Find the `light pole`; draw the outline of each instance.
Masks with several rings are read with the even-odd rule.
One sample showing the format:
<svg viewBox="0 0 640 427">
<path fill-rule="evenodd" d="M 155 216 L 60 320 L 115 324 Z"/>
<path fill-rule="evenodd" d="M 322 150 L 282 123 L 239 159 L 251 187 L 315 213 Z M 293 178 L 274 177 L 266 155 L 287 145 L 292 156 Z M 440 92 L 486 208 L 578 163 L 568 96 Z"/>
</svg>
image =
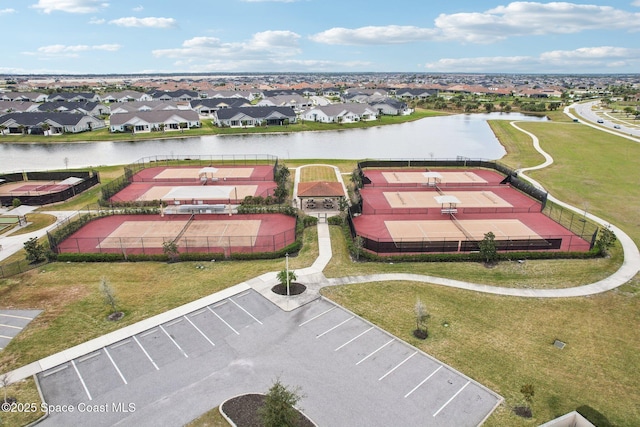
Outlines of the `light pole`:
<svg viewBox="0 0 640 427">
<path fill-rule="evenodd" d="M 290 296 L 290 285 L 289 274 L 288 257 L 289 257 L 288 253 L 285 254 L 286 262 L 286 280 L 287 292 L 287 296 Z"/>
</svg>

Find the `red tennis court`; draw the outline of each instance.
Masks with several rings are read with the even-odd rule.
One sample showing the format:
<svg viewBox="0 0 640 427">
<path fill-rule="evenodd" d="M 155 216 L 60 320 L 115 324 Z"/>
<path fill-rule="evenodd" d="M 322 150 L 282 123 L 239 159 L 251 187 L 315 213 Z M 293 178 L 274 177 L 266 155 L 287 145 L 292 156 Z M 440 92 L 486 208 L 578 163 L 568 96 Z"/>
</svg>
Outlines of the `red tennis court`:
<svg viewBox="0 0 640 427">
<path fill-rule="evenodd" d="M 442 170 L 434 171 L 377 169 L 366 172 L 367 184 L 359 191 L 362 198 L 362 214 L 352 219 L 356 234 L 364 238 L 364 247 L 380 254 L 391 254 L 399 252 L 469 252 L 478 250 L 477 242 L 483 239 L 486 232 L 494 233 L 498 250 L 511 250 L 588 251 L 591 243 L 568 230 L 542 213 L 542 203 L 505 183 L 502 175 L 493 171 L 480 169 L 468 170 Z"/>
<path fill-rule="evenodd" d="M 99 218 L 88 223 L 58 245 L 59 252 L 89 253 L 162 254 L 164 242 L 175 242 L 180 253 L 223 253 L 227 256 L 232 253 L 243 252 L 274 252 L 284 248 L 295 241 L 296 218 L 282 214 L 261 214 L 215 215 L 116 215 Z"/>
</svg>

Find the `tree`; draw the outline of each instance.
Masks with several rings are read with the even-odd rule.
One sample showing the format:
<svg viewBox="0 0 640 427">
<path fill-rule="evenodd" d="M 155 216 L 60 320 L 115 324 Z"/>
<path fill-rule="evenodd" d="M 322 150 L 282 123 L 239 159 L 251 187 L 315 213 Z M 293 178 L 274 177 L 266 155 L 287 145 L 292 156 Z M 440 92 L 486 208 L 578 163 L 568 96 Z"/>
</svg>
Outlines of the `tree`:
<svg viewBox="0 0 640 427">
<path fill-rule="evenodd" d="M 364 245 L 364 240 L 361 236 L 357 235 L 353 240 L 353 250 L 356 261 L 358 261 L 362 252 Z"/>
<path fill-rule="evenodd" d="M 416 320 L 416 328 L 414 332 L 414 336 L 421 339 L 426 339 L 428 336 L 428 329 L 426 324 L 430 316 L 423 302 L 418 298 L 414 307 L 414 312 Z"/>
<path fill-rule="evenodd" d="M 119 320 L 122 316 L 122 312 L 118 311 L 117 306 L 118 302 L 114 290 L 106 278 L 102 277 L 101 282 L 99 286 L 100 291 L 106 304 L 109 305 L 112 311 L 110 315 L 109 314 L 109 319 L 114 320 Z"/>
<path fill-rule="evenodd" d="M 285 269 L 280 271 L 277 275 L 277 279 L 280 284 L 286 286 L 288 282 L 289 284 L 293 282 L 297 279 L 297 277 L 294 271 Z"/>
<path fill-rule="evenodd" d="M 479 242 L 479 251 L 482 257 L 485 261 L 485 263 L 490 264 L 497 260 L 497 250 L 494 233 L 489 232 L 484 235 L 484 239 Z"/>
<path fill-rule="evenodd" d="M 163 253 L 168 256 L 170 262 L 176 262 L 179 258 L 179 252 L 178 245 L 174 242 L 176 241 L 166 241 L 164 242 L 163 243 Z"/>
<path fill-rule="evenodd" d="M 292 390 L 282 384 L 278 378 L 271 387 L 265 397 L 263 406 L 258 410 L 265 427 L 292 427 L 297 425 L 300 415 L 295 406 L 304 396 L 300 392 L 299 386 Z"/>
<path fill-rule="evenodd" d="M 610 225 L 607 225 L 599 230 L 598 235 L 596 242 L 596 246 L 598 249 L 601 255 L 605 256 L 608 255 L 608 249 L 614 244 L 617 239 L 614 232 L 611 229 Z"/>
<path fill-rule="evenodd" d="M 534 386 L 531 384 L 526 384 L 521 387 L 520 393 L 521 392 L 522 393 L 524 398 L 528 405 L 531 405 L 533 401 L 534 393 L 535 395 Z"/>
<path fill-rule="evenodd" d="M 38 238 L 34 237 L 25 242 L 23 246 L 26 252 L 26 259 L 32 263 L 37 263 L 46 260 L 46 249 L 44 245 L 38 242 Z"/>
</svg>

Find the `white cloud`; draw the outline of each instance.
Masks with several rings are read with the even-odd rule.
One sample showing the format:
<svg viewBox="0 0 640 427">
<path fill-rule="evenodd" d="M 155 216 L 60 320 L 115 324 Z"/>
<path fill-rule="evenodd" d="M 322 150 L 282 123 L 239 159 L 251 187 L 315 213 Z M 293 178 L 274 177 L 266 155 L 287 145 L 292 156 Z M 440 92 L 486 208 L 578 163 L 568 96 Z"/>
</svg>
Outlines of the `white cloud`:
<svg viewBox="0 0 640 427">
<path fill-rule="evenodd" d="M 298 43 L 299 35 L 290 31 L 267 31 L 254 34 L 250 40 L 243 42 L 226 43 L 215 37 L 197 37 L 184 41 L 181 48 L 167 49 L 159 49 L 152 52 L 155 57 L 182 58 L 225 58 L 238 60 L 278 58 L 292 56 L 299 53 Z"/>
<path fill-rule="evenodd" d="M 447 15 L 440 15 L 435 21 L 436 27 L 441 31 L 444 38 L 480 43 L 491 42 L 505 39 L 512 36 L 579 33 L 583 31 L 604 29 L 609 30 L 615 29 L 637 31 L 640 14 L 631 13 L 608 6 L 586 5 L 561 2 L 542 3 L 530 2 L 513 2 L 505 6 L 500 6 L 482 13 L 462 13 Z"/>
<path fill-rule="evenodd" d="M 640 7 L 640 0 L 635 0 L 630 3 L 634 6 Z"/>
<path fill-rule="evenodd" d="M 104 8 L 108 7 L 109 3 L 104 2 L 100 0 L 38 0 L 38 3 L 30 7 L 37 9 L 41 9 L 43 12 L 48 14 L 54 11 L 59 11 L 71 13 L 94 13 L 99 11 Z"/>
<path fill-rule="evenodd" d="M 89 20 L 89 24 L 97 25 L 101 25 L 105 23 L 106 21 L 105 19 L 101 19 L 94 17 Z"/>
<path fill-rule="evenodd" d="M 24 54 L 34 56 L 57 57 L 78 57 L 80 53 L 94 51 L 107 51 L 111 52 L 119 50 L 121 46 L 117 44 L 87 45 L 68 45 L 57 44 L 53 45 L 39 47 L 36 52 L 23 52 Z"/>
<path fill-rule="evenodd" d="M 628 67 L 632 64 L 640 64 L 640 49 L 636 49 L 602 46 L 600 47 L 589 47 L 572 50 L 561 50 L 544 52 L 538 56 L 486 57 L 450 58 L 443 58 L 435 62 L 426 64 L 426 68 L 433 71 L 484 72 L 491 70 L 498 72 L 532 72 L 536 70 L 555 71 L 562 72 L 580 69 L 598 70 L 611 69 L 618 67 Z"/>
<path fill-rule="evenodd" d="M 161 29 L 174 28 L 177 26 L 176 20 L 172 18 L 167 18 L 149 17 L 143 18 L 129 17 L 121 18 L 109 21 L 109 24 L 125 27 L 159 28 Z"/>
<path fill-rule="evenodd" d="M 7 8 L 5 9 L 0 9 L 0 15 L 2 15 L 16 13 L 16 10 L 11 8 Z"/>
<path fill-rule="evenodd" d="M 141 5 L 138 6 L 133 8 L 132 10 L 135 12 L 140 12 L 144 10 L 144 7 Z"/>
<path fill-rule="evenodd" d="M 310 37 L 313 41 L 326 44 L 365 45 L 395 44 L 429 40 L 434 38 L 438 34 L 437 30 L 410 26 L 388 25 L 390 26 L 368 26 L 355 29 L 339 28 L 333 28 L 314 35 Z"/>
<path fill-rule="evenodd" d="M 532 36 L 552 34 L 567 34 L 593 30 L 625 30 L 633 32 L 639 30 L 640 13 L 633 13 L 607 6 L 587 5 L 562 2 L 541 3 L 537 2 L 512 2 L 505 6 L 501 6 L 482 12 L 468 12 L 452 14 L 442 14 L 437 17 L 432 28 L 393 25 L 360 27 L 352 29 L 337 27 L 312 35 L 311 39 L 319 43 L 349 45 L 378 45 L 436 40 L 455 40 L 474 43 L 490 43 L 516 36 Z M 640 0 L 634 1 L 640 5 Z"/>
</svg>

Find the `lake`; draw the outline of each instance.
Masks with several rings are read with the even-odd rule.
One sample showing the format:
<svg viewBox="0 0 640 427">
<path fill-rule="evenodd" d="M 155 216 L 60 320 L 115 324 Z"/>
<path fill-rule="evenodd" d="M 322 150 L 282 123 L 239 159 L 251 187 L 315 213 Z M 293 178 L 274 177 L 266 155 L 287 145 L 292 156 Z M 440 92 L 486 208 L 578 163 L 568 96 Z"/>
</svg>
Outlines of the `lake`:
<svg viewBox="0 0 640 427">
<path fill-rule="evenodd" d="M 38 144 L 0 144 L 0 172 L 45 170 L 109 165 L 128 164 L 144 157 L 159 155 L 192 156 L 203 155 L 271 155 L 284 159 L 363 159 L 367 158 L 388 159 L 442 159 L 460 156 L 493 160 L 499 159 L 506 153 L 486 122 L 497 119 L 527 121 L 544 121 L 548 119 L 513 113 L 492 113 L 488 114 L 456 115 L 427 118 L 407 123 L 363 129 L 354 129 L 320 132 L 301 132 L 285 134 L 218 135 L 130 142 L 113 142 L 109 141 L 80 143 Z"/>
</svg>

